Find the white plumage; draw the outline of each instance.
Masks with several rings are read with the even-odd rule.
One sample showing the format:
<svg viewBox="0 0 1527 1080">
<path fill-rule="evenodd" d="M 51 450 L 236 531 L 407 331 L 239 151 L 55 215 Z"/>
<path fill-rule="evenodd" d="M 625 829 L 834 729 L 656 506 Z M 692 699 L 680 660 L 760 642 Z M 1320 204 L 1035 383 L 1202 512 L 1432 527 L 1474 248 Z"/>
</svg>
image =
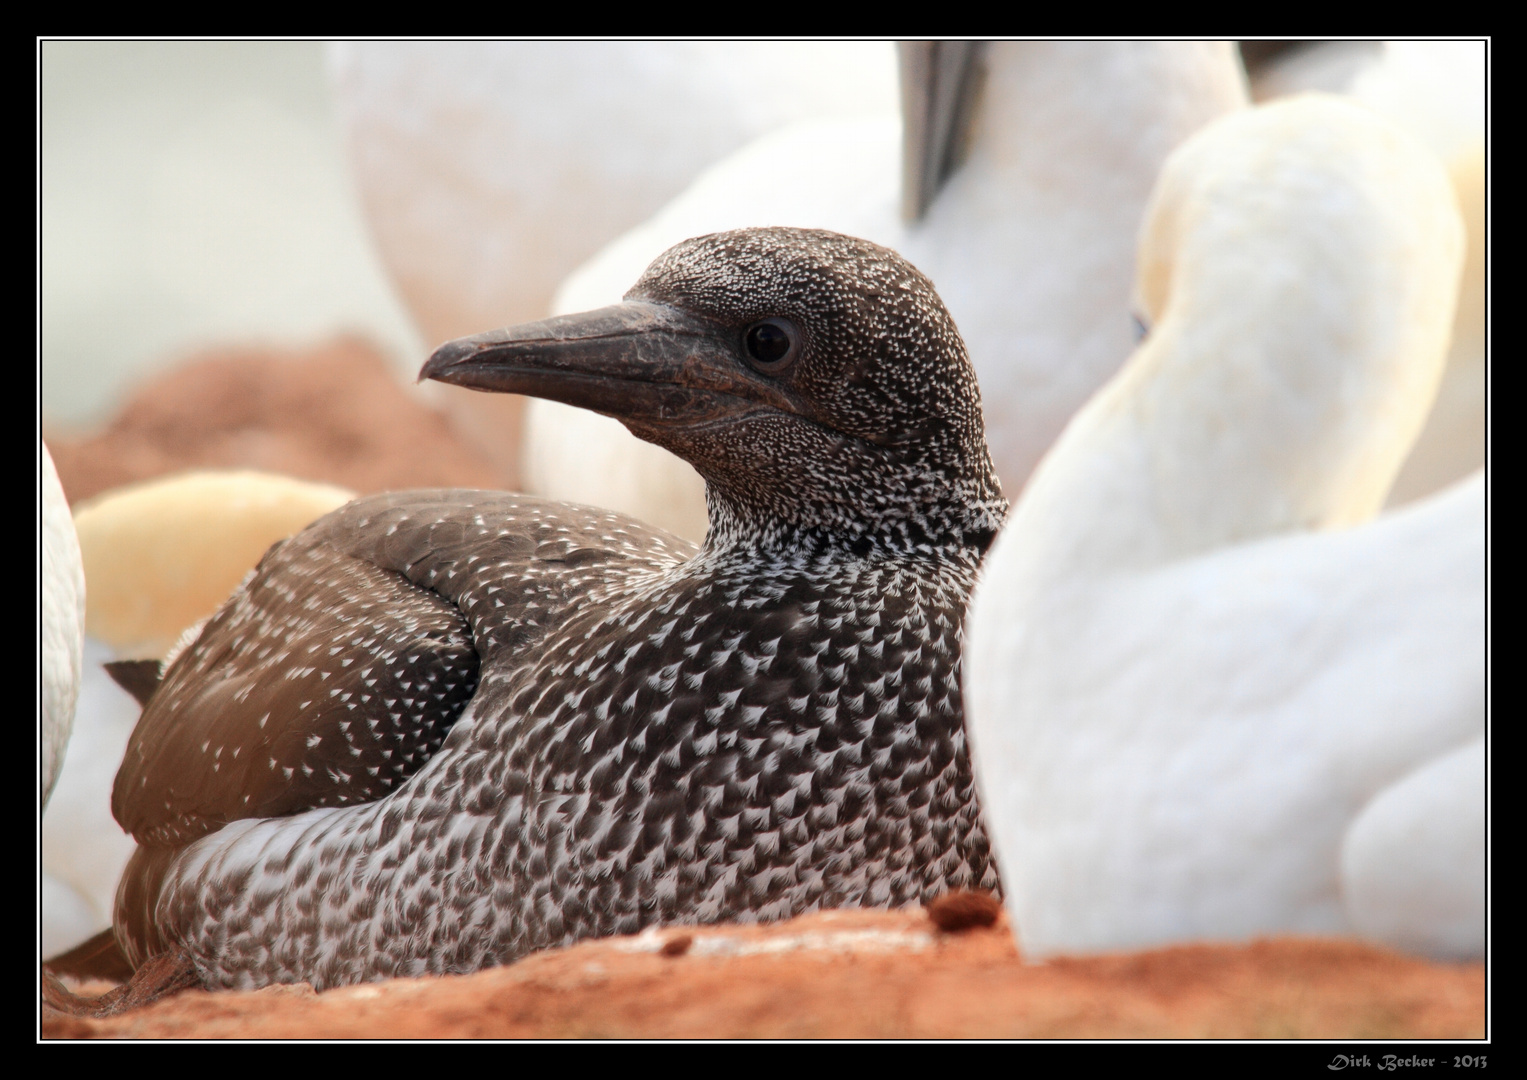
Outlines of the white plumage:
<svg viewBox="0 0 1527 1080">
<path fill-rule="evenodd" d="M 984 803 L 1019 938 L 1031 954 L 1284 932 L 1361 933 L 1436 955 L 1478 955 L 1483 946 L 1482 882 L 1465 876 L 1396 894 L 1382 875 L 1483 865 L 1483 834 L 1461 826 L 1480 817 L 1480 755 L 1440 761 L 1481 736 L 1484 717 L 1484 488 L 1482 476 L 1373 520 L 1428 412 L 1443 368 L 1464 241 L 1455 199 L 1437 159 L 1398 129 L 1336 98 L 1300 97 L 1224 119 L 1186 143 L 1165 165 L 1142 231 L 1139 290 L 1152 330 L 1126 366 L 1077 416 L 1037 472 L 986 562 L 968 623 L 967 712 Z M 1433 799 L 1462 809 L 1423 835 L 1402 825 L 1417 794 L 1455 785 Z"/>
<path fill-rule="evenodd" d="M 1464 214 L 1468 236 L 1466 260 L 1447 367 L 1428 421 L 1400 472 L 1389 497 L 1389 505 L 1399 505 L 1442 488 L 1482 466 L 1485 459 L 1486 369 L 1485 357 L 1486 45 L 1484 41 L 1333 42 L 1310 44 L 1286 54 L 1261 71 L 1252 88 L 1258 100 L 1308 89 L 1340 91 L 1398 124 L 1429 146 L 1449 168 Z"/>
<path fill-rule="evenodd" d="M 901 130 L 892 118 L 807 122 L 762 138 L 711 169 L 651 220 L 619 239 L 569 278 L 558 292 L 554 310 L 568 312 L 613 303 L 651 258 L 684 237 L 741 226 L 778 224 L 831 229 L 868 238 L 897 250 L 933 279 L 963 334 L 980 379 L 989 445 L 1007 495 L 1013 498 L 1070 415 L 1128 354 L 1133 342 L 1129 298 L 1136 227 L 1156 172 L 1171 149 L 1206 122 L 1245 103 L 1244 76 L 1229 42 L 1002 42 L 987 46 L 970 125 L 967 155 L 919 222 L 901 219 Z M 527 410 L 526 485 L 537 493 L 614 507 L 694 538 L 704 533 L 703 487 L 686 465 L 657 448 L 639 443 L 614 421 L 535 400 Z"/>
<path fill-rule="evenodd" d="M 111 679 L 102 664 L 117 658 L 111 648 L 88 636 L 84 643 L 84 665 L 75 724 L 65 764 L 42 821 L 42 956 L 50 957 L 109 927 L 117 881 L 135 846 L 112 817 L 109 804 L 112 782 L 141 709 L 137 702 Z"/>
<path fill-rule="evenodd" d="M 39 795 L 40 810 L 46 809 L 64 772 L 65 754 L 75 727 L 76 707 L 80 699 L 84 656 L 85 582 L 79 544 L 69 506 L 47 446 L 39 441 L 41 484 L 40 670 Z M 71 944 L 91 931 L 101 917 L 69 889 L 45 875 L 42 884 L 43 947 L 46 955 L 56 943 Z M 63 797 L 53 803 L 56 819 L 58 802 L 68 802 L 68 784 Z M 69 760 L 74 763 L 82 756 L 79 750 Z"/>
<path fill-rule="evenodd" d="M 85 581 L 79 546 L 69 506 L 47 447 L 39 440 L 41 499 L 41 661 L 40 684 L 41 718 L 40 749 L 41 755 L 40 806 L 46 806 L 61 768 L 72 725 L 80 682 L 85 614 Z"/>
<path fill-rule="evenodd" d="M 1486 827 L 1486 746 L 1480 737 L 1447 754 L 1436 756 L 1378 794 L 1349 826 L 1341 848 L 1341 882 L 1345 909 L 1354 929 L 1363 936 L 1445 958 L 1477 958 L 1481 952 L 1487 878 L 1484 838 Z M 1460 838 L 1478 839 L 1460 844 Z"/>
</svg>

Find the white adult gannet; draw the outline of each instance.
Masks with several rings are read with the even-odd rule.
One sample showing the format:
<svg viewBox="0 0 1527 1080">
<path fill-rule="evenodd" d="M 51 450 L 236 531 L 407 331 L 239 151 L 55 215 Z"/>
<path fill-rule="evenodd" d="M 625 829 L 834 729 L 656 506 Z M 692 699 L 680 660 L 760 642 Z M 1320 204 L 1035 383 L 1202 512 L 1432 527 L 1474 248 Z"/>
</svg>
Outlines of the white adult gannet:
<svg viewBox="0 0 1527 1080">
<path fill-rule="evenodd" d="M 41 653 L 40 686 L 40 807 L 45 807 L 57 781 L 70 735 L 80 683 L 85 615 L 85 581 L 77 537 L 70 509 L 48 448 L 39 438 L 41 525 L 40 563 Z"/>
<path fill-rule="evenodd" d="M 1070 415 L 1127 356 L 1133 344 L 1130 299 L 1136 229 L 1151 186 L 1166 154 L 1205 122 L 1245 105 L 1244 77 L 1232 44 L 1225 42 L 992 42 L 970 51 L 969 77 L 962 78 L 946 53 L 969 43 L 941 43 L 939 54 L 904 45 L 904 87 L 909 121 L 905 155 L 900 124 L 892 118 L 807 122 L 762 138 L 711 169 L 655 217 L 614 242 L 564 283 L 553 306 L 560 313 L 616 302 L 630 281 L 657 254 L 684 237 L 741 226 L 778 224 L 830 229 L 866 237 L 899 251 L 934 280 L 964 335 L 980 379 L 988 441 L 1006 493 L 1012 498 Z M 694 538 L 703 535 L 705 512 L 700 481 L 678 458 L 635 439 L 614 421 L 541 400 L 528 405 L 524 482 L 536 493 L 610 506 Z M 921 219 L 906 221 L 907 205 L 927 207 Z M 940 164 L 953 168 L 936 194 Z M 916 178 L 916 195 L 903 186 L 903 174 Z"/>
<path fill-rule="evenodd" d="M 1440 162 L 1402 130 L 1341 99 L 1309 94 L 1215 122 L 1167 161 L 1142 228 L 1138 288 L 1151 330 L 1122 371 L 1086 405 L 1043 461 L 983 567 L 967 637 L 967 713 L 984 804 L 1019 941 L 1029 955 L 1286 932 L 1363 934 L 1438 956 L 1478 955 L 1483 947 L 1482 881 L 1466 877 L 1396 894 L 1379 877 L 1446 866 L 1482 869 L 1482 767 L 1484 707 L 1484 482 L 1479 474 L 1429 499 L 1375 518 L 1431 404 L 1444 364 L 1464 241 L 1456 200 Z M 1430 832 L 1410 827 L 1421 796 L 1452 815 Z"/>
<path fill-rule="evenodd" d="M 1263 67 L 1252 80 L 1252 94 L 1258 101 L 1311 89 L 1337 91 L 1391 119 L 1429 146 L 1448 167 L 1463 210 L 1467 232 L 1466 257 L 1448 361 L 1434 406 L 1390 493 L 1388 505 L 1399 505 L 1442 488 L 1484 465 L 1486 445 L 1486 304 L 1485 281 L 1487 171 L 1485 148 L 1488 91 L 1485 41 L 1433 41 L 1319 41 L 1285 52 Z"/>
</svg>

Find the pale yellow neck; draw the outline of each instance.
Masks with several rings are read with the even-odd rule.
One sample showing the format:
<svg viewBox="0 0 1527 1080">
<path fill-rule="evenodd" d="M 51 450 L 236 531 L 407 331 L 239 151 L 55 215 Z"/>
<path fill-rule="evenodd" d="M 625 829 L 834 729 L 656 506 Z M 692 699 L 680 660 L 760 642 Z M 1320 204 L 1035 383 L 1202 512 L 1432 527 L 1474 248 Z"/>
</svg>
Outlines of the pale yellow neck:
<svg viewBox="0 0 1527 1080">
<path fill-rule="evenodd" d="M 1213 125 L 1172 155 L 1152 198 L 1141 240 L 1139 292 L 1152 329 L 1125 367 L 1077 416 L 1036 473 L 1007 528 L 1025 534 L 1034 559 L 1083 572 L 1144 567 L 1271 534 L 1354 525 L 1376 514 L 1429 410 L 1445 358 L 1462 254 L 1462 230 L 1451 188 L 1439 163 L 1402 133 L 1354 106 L 1312 97 L 1251 111 Z"/>
</svg>

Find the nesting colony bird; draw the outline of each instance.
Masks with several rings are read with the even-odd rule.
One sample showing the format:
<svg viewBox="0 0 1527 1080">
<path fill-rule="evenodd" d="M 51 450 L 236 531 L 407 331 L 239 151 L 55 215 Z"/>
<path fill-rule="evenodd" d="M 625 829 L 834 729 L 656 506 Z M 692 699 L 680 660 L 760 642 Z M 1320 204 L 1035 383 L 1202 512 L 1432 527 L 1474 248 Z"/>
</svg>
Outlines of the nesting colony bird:
<svg viewBox="0 0 1527 1080">
<path fill-rule="evenodd" d="M 1252 81 L 1252 92 L 1259 101 L 1311 89 L 1340 92 L 1395 122 L 1429 146 L 1448 167 L 1463 212 L 1467 235 L 1465 264 L 1446 369 L 1428 419 L 1390 491 L 1388 506 L 1400 505 L 1448 486 L 1484 465 L 1486 436 L 1486 297 L 1485 286 L 1487 42 L 1479 41 L 1314 41 L 1276 56 Z"/>
<path fill-rule="evenodd" d="M 115 929 L 131 958 L 183 949 L 210 986 L 241 986 L 306 979 L 321 987 L 394 975 L 470 971 L 552 945 L 664 923 L 773 919 L 825 906 L 906 906 L 958 887 L 998 888 L 972 786 L 959 684 L 962 616 L 978 564 L 1006 513 L 983 438 L 977 384 L 956 328 L 926 278 L 890 250 L 829 232 L 761 228 L 692 238 L 657 259 L 620 305 L 451 343 L 432 356 L 422 375 L 480 389 L 542 395 L 618 416 L 634 431 L 686 457 L 707 480 L 712 524 L 703 549 L 608 512 L 499 493 L 431 490 L 358 499 L 275 549 L 171 667 L 148 703 L 114 787 L 114 812 L 142 845 L 122 881 Z"/>
<path fill-rule="evenodd" d="M 1341 99 L 1309 94 L 1222 119 L 1186 143 L 1165 166 L 1142 231 L 1139 288 L 1152 329 L 1125 367 L 1076 417 L 1036 473 L 985 566 L 970 618 L 967 683 L 973 756 L 1018 935 L 1029 953 L 1106 949 L 1283 932 L 1372 933 L 1394 944 L 1443 956 L 1479 955 L 1484 943 L 1484 485 L 1480 474 L 1421 503 L 1375 518 L 1425 418 L 1443 369 L 1464 241 L 1457 206 L 1441 163 L 1400 129 Z"/>
<path fill-rule="evenodd" d="M 562 284 L 554 307 L 560 313 L 614 302 L 650 259 L 683 238 L 722 229 L 768 224 L 830 229 L 865 237 L 905 255 L 935 282 L 969 347 L 981 384 L 988 442 L 1005 492 L 1013 497 L 1071 415 L 1127 357 L 1134 343 L 1130 301 L 1136 232 L 1150 189 L 1168 152 L 1205 123 L 1246 105 L 1244 75 L 1230 42 L 944 42 L 903 44 L 903 123 L 891 117 L 807 121 L 761 138 L 714 166 L 649 221 L 614 242 Z M 696 538 L 705 528 L 703 486 L 687 465 L 654 446 L 640 445 L 610 420 L 533 400 L 526 413 L 525 484 L 537 494 L 605 505 Z"/>
<path fill-rule="evenodd" d="M 41 708 L 39 806 L 46 806 L 60 772 L 73 723 L 80 682 L 85 614 L 85 581 L 79 546 L 70 509 L 47 446 L 39 440 L 41 495 L 40 580 L 41 631 L 40 698 Z"/>
</svg>

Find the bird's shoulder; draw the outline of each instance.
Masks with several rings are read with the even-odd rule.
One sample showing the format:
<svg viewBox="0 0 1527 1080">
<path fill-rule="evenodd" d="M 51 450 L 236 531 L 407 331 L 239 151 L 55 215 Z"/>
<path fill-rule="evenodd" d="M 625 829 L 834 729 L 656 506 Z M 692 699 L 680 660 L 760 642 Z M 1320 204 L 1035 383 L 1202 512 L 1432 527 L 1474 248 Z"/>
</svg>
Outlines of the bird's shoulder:
<svg viewBox="0 0 1527 1080">
<path fill-rule="evenodd" d="M 567 616 L 570 607 L 622 588 L 630 577 L 668 570 L 695 556 L 695 544 L 619 513 L 598 508 L 502 492 L 448 489 L 431 489 L 371 496 L 345 505 L 293 540 L 307 546 L 328 548 L 404 576 L 410 583 L 437 594 L 458 608 L 471 626 L 481 655 L 516 647 Z"/>
<path fill-rule="evenodd" d="M 239 818 L 279 816 L 317 807 L 362 803 L 384 796 L 431 757 L 474 693 L 482 663 L 514 661 L 586 602 L 631 578 L 675 567 L 694 553 L 694 545 L 618 514 L 512 494 L 444 489 L 384 494 L 352 501 L 273 549 L 170 665 L 146 704 L 116 780 L 112 809 L 125 829 L 143 843 L 181 844 Z"/>
</svg>

